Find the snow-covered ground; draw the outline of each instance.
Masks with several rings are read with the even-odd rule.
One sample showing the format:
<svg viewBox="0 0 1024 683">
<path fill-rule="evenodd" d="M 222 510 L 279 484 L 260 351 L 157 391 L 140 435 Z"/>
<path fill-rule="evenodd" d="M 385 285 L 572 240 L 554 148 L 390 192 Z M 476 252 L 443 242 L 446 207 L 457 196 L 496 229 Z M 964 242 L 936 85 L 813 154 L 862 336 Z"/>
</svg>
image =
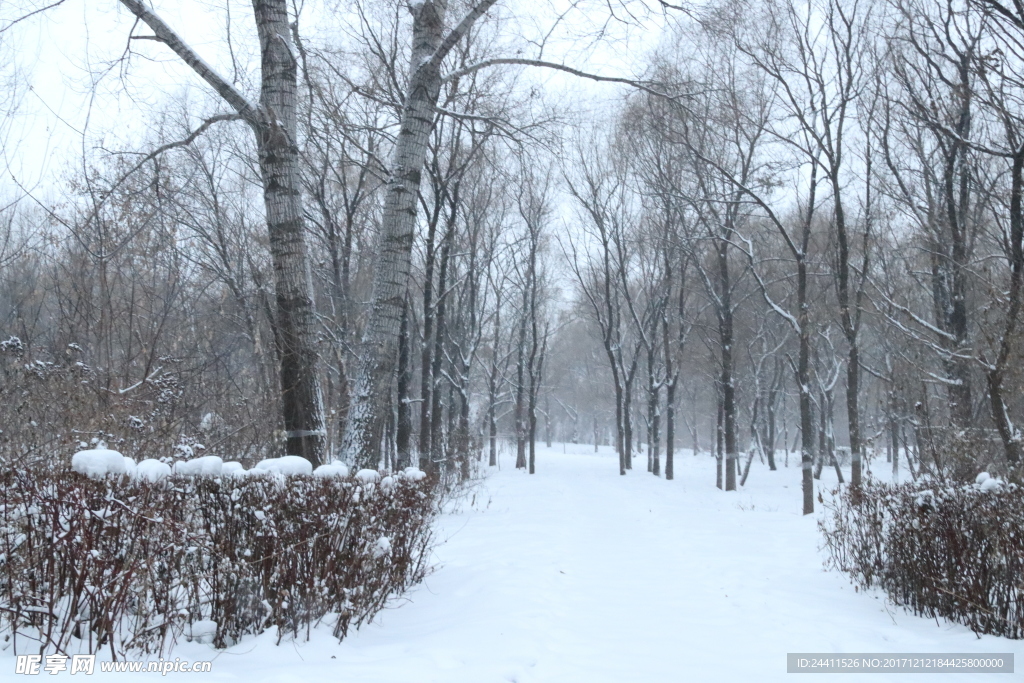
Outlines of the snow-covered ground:
<svg viewBox="0 0 1024 683">
<path fill-rule="evenodd" d="M 612 453 L 594 454 L 592 446 L 557 445 L 539 450 L 535 476 L 513 470 L 509 456 L 478 490 L 475 502 L 440 520 L 435 572 L 403 601 L 339 645 L 324 628 L 309 641 L 274 646 L 272 633 L 220 652 L 194 642 L 180 645 L 172 656 L 190 660 L 213 659 L 211 675 L 169 674 L 171 679 L 372 683 L 573 683 L 634 683 L 787 680 L 786 652 L 851 652 L 1017 653 L 1017 672 L 1024 670 L 1024 643 L 986 635 L 979 638 L 962 626 L 915 617 L 889 604 L 880 593 L 856 593 L 843 575 L 823 570 L 816 516 L 800 515 L 799 471 L 795 466 L 772 473 L 756 462 L 745 490 L 727 494 L 714 488 L 714 459 L 685 452 L 677 460 L 677 480 L 670 482 L 648 475 L 639 457 L 631 474 L 620 478 Z M 818 674 L 810 680 L 872 681 L 906 680 L 903 674 Z M 158 674 L 97 674 L 87 680 L 156 680 Z M 14 674 L 14 658 L 0 656 L 0 680 L 27 680 Z M 948 680 L 993 680 L 989 674 L 953 674 Z M 822 486 L 834 486 L 834 472 L 825 471 Z"/>
</svg>

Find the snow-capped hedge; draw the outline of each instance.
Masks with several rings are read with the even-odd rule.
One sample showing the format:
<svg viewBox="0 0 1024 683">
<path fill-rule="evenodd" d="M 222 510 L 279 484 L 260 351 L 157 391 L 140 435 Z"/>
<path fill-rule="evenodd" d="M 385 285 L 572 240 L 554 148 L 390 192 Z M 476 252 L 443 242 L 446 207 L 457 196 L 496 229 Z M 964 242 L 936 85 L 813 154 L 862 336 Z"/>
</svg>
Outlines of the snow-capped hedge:
<svg viewBox="0 0 1024 683">
<path fill-rule="evenodd" d="M 40 640 L 47 652 L 145 652 L 166 654 L 177 639 L 192 638 L 222 647 L 276 625 L 282 635 L 303 636 L 321 619 L 333 624 L 339 638 L 371 617 L 391 598 L 423 578 L 431 539 L 430 522 L 436 508 L 431 487 L 412 476 L 393 477 L 391 486 L 367 485 L 337 468 L 327 476 L 238 476 L 171 473 L 169 467 L 153 460 L 138 464 L 136 475 L 88 476 L 98 467 L 115 465 L 112 454 L 79 457 L 75 472 L 5 471 L 0 476 L 0 642 L 11 635 L 18 652 L 39 652 Z"/>
<path fill-rule="evenodd" d="M 880 586 L 894 602 L 930 619 L 939 616 L 964 624 L 977 633 L 989 633 L 1018 639 L 1024 637 L 1024 502 L 1024 490 L 982 473 L 973 485 L 948 485 L 935 482 L 898 485 L 867 484 L 858 495 L 847 489 L 836 496 L 820 526 L 824 534 L 829 566 L 847 572 L 858 587 Z"/>
</svg>

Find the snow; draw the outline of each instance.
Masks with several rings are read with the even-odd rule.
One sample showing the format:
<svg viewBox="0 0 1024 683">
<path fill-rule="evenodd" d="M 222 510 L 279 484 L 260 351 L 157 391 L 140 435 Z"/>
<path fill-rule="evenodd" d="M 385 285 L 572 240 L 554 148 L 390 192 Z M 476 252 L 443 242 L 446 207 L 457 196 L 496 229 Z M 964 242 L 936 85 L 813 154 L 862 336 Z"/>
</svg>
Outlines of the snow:
<svg viewBox="0 0 1024 683">
<path fill-rule="evenodd" d="M 225 476 L 243 476 L 247 473 L 244 467 L 240 462 L 236 461 L 224 462 L 220 473 Z"/>
<path fill-rule="evenodd" d="M 217 627 L 217 622 L 210 620 L 201 620 L 192 624 L 189 636 L 190 639 L 198 643 L 211 643 L 215 638 Z"/>
<path fill-rule="evenodd" d="M 178 461 L 174 463 L 174 473 L 177 475 L 190 476 L 220 476 L 224 463 L 220 457 L 211 455 L 182 461 Z"/>
<path fill-rule="evenodd" d="M 347 477 L 349 473 L 349 467 L 344 463 L 336 461 L 328 464 L 321 465 L 313 471 L 313 475 L 319 477 Z"/>
<path fill-rule="evenodd" d="M 991 478 L 987 471 L 982 471 L 984 472 L 979 473 L 976 478 L 976 482 L 979 486 L 985 484 L 983 483 Z"/>
<path fill-rule="evenodd" d="M 360 469 L 355 475 L 356 480 L 363 484 L 371 484 L 379 482 L 381 478 L 380 474 L 376 471 L 371 469 Z"/>
<path fill-rule="evenodd" d="M 147 459 L 142 461 L 137 465 L 136 472 L 136 477 L 140 479 L 145 479 L 151 482 L 159 481 L 169 476 L 172 471 L 170 466 L 158 460 L 152 459 Z"/>
<path fill-rule="evenodd" d="M 131 458 L 127 456 L 123 456 L 123 458 L 125 469 L 125 473 L 130 477 L 134 477 L 136 473 L 137 467 L 136 462 Z"/>
<path fill-rule="evenodd" d="M 333 637 L 329 618 L 312 632 L 311 639 L 275 644 L 279 634 L 273 629 L 219 652 L 200 642 L 179 642 L 170 659 L 213 660 L 213 671 L 203 681 L 289 682 L 370 681 L 377 683 L 586 683 L 787 682 L 786 652 L 973 653 L 1013 652 L 1023 662 L 1024 642 L 973 634 L 966 626 L 914 616 L 888 602 L 883 592 L 856 592 L 842 573 L 824 570 L 817 514 L 801 516 L 800 469 L 797 459 L 774 473 L 755 461 L 745 490 L 727 493 L 715 489 L 715 461 L 707 455 L 677 454 L 675 482 L 645 473 L 645 457 L 634 458 L 634 471 L 620 478 L 615 455 L 603 446 L 597 455 L 588 444 L 538 446 L 536 475 L 514 470 L 514 454 L 503 453 L 500 465 L 465 501 L 439 519 L 432 575 L 340 645 Z M 906 683 L 905 674 L 820 676 L 849 683 Z M 10 650 L 0 651 L 0 681 L 19 681 Z M 985 683 L 996 679 L 981 673 L 955 675 L 951 680 Z M 818 489 L 828 498 L 836 474 L 827 468 Z M 885 459 L 872 463 L 877 476 L 888 478 Z M 117 683 L 126 677 L 98 672 L 95 679 Z M 189 674 L 170 673 L 167 678 L 189 680 Z"/>
<path fill-rule="evenodd" d="M 381 557 L 390 554 L 392 548 L 390 539 L 385 536 L 381 536 L 376 542 L 373 549 L 373 553 L 374 557 Z"/>
<path fill-rule="evenodd" d="M 126 458 L 116 451 L 100 448 L 83 450 L 74 454 L 72 458 L 72 470 L 91 478 L 102 478 L 108 475 L 120 475 L 129 473 L 125 463 Z"/>
<path fill-rule="evenodd" d="M 218 419 L 215 413 L 209 412 L 204 415 L 199 426 L 199 431 L 208 432 L 213 428 Z"/>
<path fill-rule="evenodd" d="M 426 477 L 426 474 L 421 470 L 416 467 L 406 467 L 402 474 L 403 477 L 412 481 L 420 481 Z"/>
<path fill-rule="evenodd" d="M 990 477 L 982 482 L 980 487 L 983 492 L 988 492 L 1001 489 L 1003 482 L 999 479 Z"/>
<path fill-rule="evenodd" d="M 307 460 L 299 456 L 287 455 L 277 458 L 272 458 L 263 460 L 258 463 L 255 469 L 285 475 L 308 475 L 312 474 L 312 464 Z"/>
</svg>

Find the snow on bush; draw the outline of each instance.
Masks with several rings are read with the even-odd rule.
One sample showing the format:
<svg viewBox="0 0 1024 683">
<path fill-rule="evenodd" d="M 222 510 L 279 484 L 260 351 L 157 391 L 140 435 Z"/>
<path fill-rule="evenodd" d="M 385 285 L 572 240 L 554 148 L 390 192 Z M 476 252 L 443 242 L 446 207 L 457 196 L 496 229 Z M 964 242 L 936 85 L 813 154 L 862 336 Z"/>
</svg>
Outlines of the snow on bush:
<svg viewBox="0 0 1024 683">
<path fill-rule="evenodd" d="M 285 475 L 310 475 L 313 471 L 311 463 L 307 460 L 299 456 L 289 455 L 276 458 L 272 458 L 263 460 L 258 463 L 255 469 Z"/>
<path fill-rule="evenodd" d="M 211 455 L 188 460 L 178 461 L 174 463 L 173 470 L 175 474 L 185 476 L 220 476 L 224 463 L 220 457 Z"/>
<path fill-rule="evenodd" d="M 123 456 L 123 458 L 125 469 L 125 473 L 130 477 L 136 476 L 137 466 L 135 461 L 131 458 L 127 456 Z"/>
<path fill-rule="evenodd" d="M 374 557 L 379 558 L 391 553 L 391 543 L 389 538 L 385 536 L 381 536 L 375 543 L 372 550 Z"/>
<path fill-rule="evenodd" d="M 1002 488 L 1003 482 L 1001 479 L 993 477 L 986 472 L 980 473 L 976 479 L 976 484 L 981 491 L 988 492 L 998 490 Z"/>
<path fill-rule="evenodd" d="M 136 467 L 135 477 L 141 480 L 151 482 L 157 482 L 171 475 L 172 471 L 170 466 L 158 460 L 152 459 L 147 459 L 140 462 Z"/>
<path fill-rule="evenodd" d="M 223 462 L 221 473 L 224 476 L 244 476 L 247 472 L 242 464 L 236 461 Z"/>
<path fill-rule="evenodd" d="M 950 484 L 937 482 L 897 485 L 867 483 L 858 494 L 845 489 L 827 506 L 828 514 L 820 524 L 829 556 L 826 564 L 848 573 L 855 584 L 865 588 L 876 586 L 882 588 L 893 602 L 929 619 L 939 616 L 964 624 L 976 632 L 1024 639 L 1024 532 L 1024 496 L 1021 489 L 982 472 L 972 484 Z"/>
<path fill-rule="evenodd" d="M 406 468 L 402 473 L 403 478 L 413 481 L 420 481 L 426 478 L 426 473 L 416 467 L 412 466 Z"/>
<path fill-rule="evenodd" d="M 360 469 L 355 476 L 356 480 L 365 485 L 377 483 L 381 480 L 381 476 L 377 471 L 370 469 Z"/>
<path fill-rule="evenodd" d="M 129 473 L 125 463 L 126 458 L 116 451 L 100 448 L 78 451 L 72 458 L 72 467 L 73 471 L 91 478 L 102 478 L 109 475 L 121 475 Z"/>
<path fill-rule="evenodd" d="M 327 617 L 339 639 L 364 623 L 396 596 L 425 576 L 432 540 L 430 525 L 437 508 L 432 487 L 403 478 L 387 493 L 347 476 L 222 476 L 186 476 L 153 459 L 138 464 L 135 478 L 93 475 L 115 468 L 113 456 L 78 457 L 78 472 L 10 468 L 0 471 L 0 486 L 5 493 L 0 510 L 0 642 L 10 643 L 21 653 L 114 652 L 120 658 L 136 653 L 167 654 L 176 641 L 191 639 L 224 648 L 249 635 L 275 628 L 279 638 L 307 636 L 310 627 Z"/>
<path fill-rule="evenodd" d="M 332 462 L 318 467 L 313 471 L 313 475 L 319 477 L 347 477 L 349 474 L 349 468 L 345 463 L 339 462 Z"/>
</svg>

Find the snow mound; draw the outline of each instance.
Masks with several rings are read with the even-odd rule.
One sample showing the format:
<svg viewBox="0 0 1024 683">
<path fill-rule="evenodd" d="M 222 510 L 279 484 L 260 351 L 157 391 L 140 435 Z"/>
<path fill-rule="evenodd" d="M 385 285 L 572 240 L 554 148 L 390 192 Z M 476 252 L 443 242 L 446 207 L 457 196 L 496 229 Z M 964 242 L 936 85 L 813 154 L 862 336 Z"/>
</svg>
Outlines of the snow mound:
<svg viewBox="0 0 1024 683">
<path fill-rule="evenodd" d="M 339 462 L 332 462 L 318 467 L 313 471 L 313 475 L 319 477 L 334 477 L 341 478 L 349 476 L 349 468 L 345 463 Z"/>
<path fill-rule="evenodd" d="M 217 456 L 204 456 L 190 460 L 184 461 L 179 461 L 174 464 L 174 473 L 179 475 L 188 476 L 220 476 L 223 466 L 223 462 L 221 458 Z"/>
<path fill-rule="evenodd" d="M 136 473 L 137 467 L 136 462 L 131 458 L 127 456 L 123 456 L 126 473 L 129 477 L 134 477 Z"/>
<path fill-rule="evenodd" d="M 307 460 L 299 456 L 287 455 L 279 458 L 273 458 L 262 460 L 257 464 L 255 469 L 264 471 L 277 473 L 283 475 L 312 475 L 312 464 Z"/>
<path fill-rule="evenodd" d="M 170 475 L 172 471 L 170 466 L 156 459 L 146 459 L 139 463 L 136 468 L 135 475 L 137 479 L 153 482 L 159 481 Z"/>
<path fill-rule="evenodd" d="M 397 484 L 397 480 L 392 476 L 386 476 L 381 480 L 380 484 L 382 489 L 386 491 L 391 491 Z"/>
<path fill-rule="evenodd" d="M 976 484 L 981 485 L 985 482 L 991 478 L 988 472 L 984 471 L 977 475 L 976 480 Z"/>
<path fill-rule="evenodd" d="M 214 640 L 218 626 L 216 622 L 212 620 L 201 620 L 192 624 L 189 630 L 189 639 L 201 643 L 210 643 Z"/>
<path fill-rule="evenodd" d="M 420 481 L 426 478 L 426 473 L 414 466 L 405 468 L 402 474 L 403 478 L 413 481 Z"/>
<path fill-rule="evenodd" d="M 107 475 L 120 475 L 127 474 L 126 458 L 118 452 L 102 448 L 79 451 L 72 456 L 72 467 L 73 471 L 91 478 L 102 478 Z"/>
<path fill-rule="evenodd" d="M 381 478 L 380 474 L 376 471 L 371 469 L 363 469 L 356 472 L 355 478 L 362 484 L 370 484 L 379 482 Z"/>
<path fill-rule="evenodd" d="M 244 467 L 240 462 L 234 461 L 233 461 L 223 463 L 221 473 L 224 476 L 243 476 L 247 473 Z"/>
</svg>

